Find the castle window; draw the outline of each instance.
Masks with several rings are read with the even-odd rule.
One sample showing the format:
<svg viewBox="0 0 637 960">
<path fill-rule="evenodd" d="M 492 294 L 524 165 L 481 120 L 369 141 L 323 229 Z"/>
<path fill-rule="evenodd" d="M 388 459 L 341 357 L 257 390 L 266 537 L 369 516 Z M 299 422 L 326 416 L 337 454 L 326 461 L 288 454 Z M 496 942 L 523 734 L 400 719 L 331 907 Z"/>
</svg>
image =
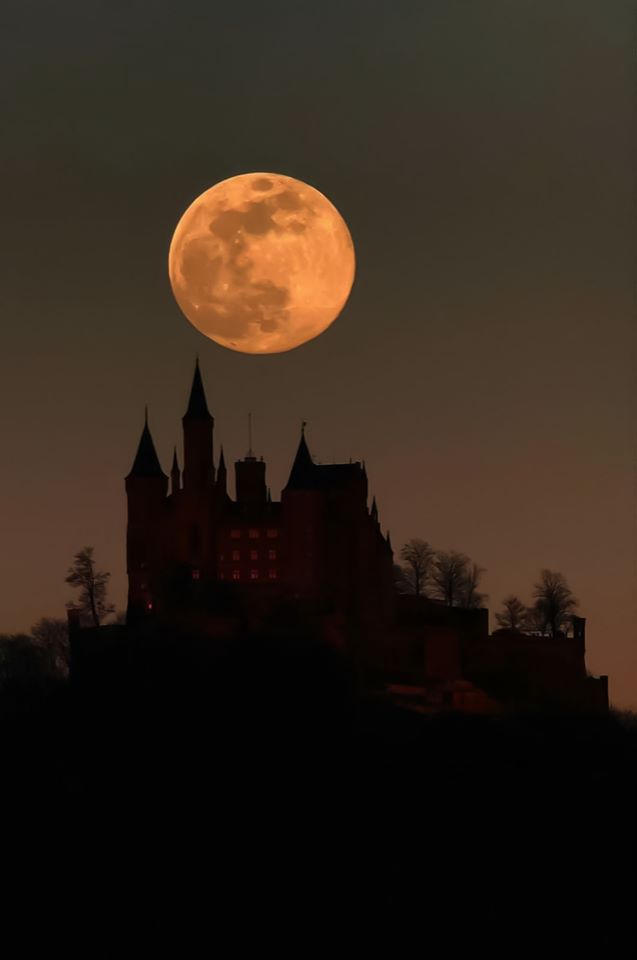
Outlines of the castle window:
<svg viewBox="0 0 637 960">
<path fill-rule="evenodd" d="M 271 549 L 269 550 L 268 551 L 268 559 L 271 560 L 276 560 L 276 550 L 272 549 Z"/>
<path fill-rule="evenodd" d="M 275 539 L 278 538 L 278 533 L 279 533 L 278 529 L 274 528 L 269 528 L 267 531 L 267 537 L 271 539 Z"/>
<path fill-rule="evenodd" d="M 268 577 L 271 581 L 277 579 L 277 573 L 276 569 L 269 569 L 268 573 Z"/>
<path fill-rule="evenodd" d="M 251 580 L 255 580 L 259 579 L 259 571 L 256 569 L 251 569 L 250 574 L 250 576 Z"/>
<path fill-rule="evenodd" d="M 249 538 L 252 539 L 258 539 L 259 537 L 259 530 L 255 528 L 250 528 L 249 531 Z"/>
<path fill-rule="evenodd" d="M 258 560 L 258 551 L 254 550 L 250 550 L 250 560 Z"/>
<path fill-rule="evenodd" d="M 198 569 L 193 569 L 192 572 L 192 579 L 198 581 L 200 578 L 200 570 Z"/>
<path fill-rule="evenodd" d="M 152 611 L 153 607 L 153 604 L 150 600 L 147 604 L 147 609 L 148 611 Z"/>
<path fill-rule="evenodd" d="M 234 539 L 240 539 L 241 535 L 241 531 L 238 529 L 232 529 L 231 532 L 231 538 Z"/>
<path fill-rule="evenodd" d="M 235 561 L 239 561 L 240 559 L 240 551 L 238 550 L 233 550 L 232 553 L 232 560 Z"/>
<path fill-rule="evenodd" d="M 238 569 L 233 569 L 233 571 L 232 576 L 233 580 L 240 580 L 240 570 Z"/>
</svg>

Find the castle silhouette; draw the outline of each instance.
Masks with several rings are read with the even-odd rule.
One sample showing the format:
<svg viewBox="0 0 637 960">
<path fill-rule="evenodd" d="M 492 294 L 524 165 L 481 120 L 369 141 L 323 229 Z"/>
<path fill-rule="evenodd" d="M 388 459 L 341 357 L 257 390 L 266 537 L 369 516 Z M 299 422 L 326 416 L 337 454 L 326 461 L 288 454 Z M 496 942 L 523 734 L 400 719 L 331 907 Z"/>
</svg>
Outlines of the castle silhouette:
<svg viewBox="0 0 637 960">
<path fill-rule="evenodd" d="M 214 426 L 197 361 L 183 424 L 184 460 L 182 472 L 175 450 L 169 479 L 161 466 L 146 418 L 132 467 L 125 480 L 128 508 L 127 539 L 128 606 L 126 631 L 129 638 L 160 631 L 231 643 L 250 635 L 271 636 L 286 630 L 294 642 L 308 636 L 345 654 L 365 680 L 403 705 L 422 710 L 455 709 L 490 713 L 504 703 L 563 705 L 605 710 L 608 705 L 607 677 L 590 677 L 585 666 L 585 619 L 574 616 L 571 633 L 549 638 L 502 630 L 489 634 L 488 610 L 451 607 L 427 598 L 401 595 L 395 590 L 391 539 L 381 531 L 375 498 L 368 506 L 368 479 L 364 463 L 317 464 L 312 458 L 303 427 L 287 482 L 278 501 L 272 498 L 266 482 L 266 463 L 251 451 L 234 463 L 236 497 L 230 497 L 223 446 L 215 465 Z M 79 652 L 83 645 L 76 629 L 72 646 Z"/>
<path fill-rule="evenodd" d="M 266 484 L 266 463 L 251 452 L 234 464 L 236 499 L 229 496 L 227 469 L 222 446 L 216 464 L 214 454 L 214 419 L 209 410 L 198 360 L 183 423 L 184 464 L 181 472 L 175 447 L 170 478 L 163 472 L 146 418 L 132 468 L 125 481 L 128 507 L 127 540 L 128 624 L 153 620 L 172 621 L 214 634 L 229 630 L 229 621 L 240 614 L 257 624 L 292 605 L 334 642 L 345 647 L 354 635 L 377 633 L 391 616 L 393 601 L 392 550 L 389 537 L 381 532 L 375 498 L 368 508 L 368 481 L 364 463 L 316 464 L 310 454 L 303 424 L 298 448 L 280 500 L 273 499 Z"/>
</svg>

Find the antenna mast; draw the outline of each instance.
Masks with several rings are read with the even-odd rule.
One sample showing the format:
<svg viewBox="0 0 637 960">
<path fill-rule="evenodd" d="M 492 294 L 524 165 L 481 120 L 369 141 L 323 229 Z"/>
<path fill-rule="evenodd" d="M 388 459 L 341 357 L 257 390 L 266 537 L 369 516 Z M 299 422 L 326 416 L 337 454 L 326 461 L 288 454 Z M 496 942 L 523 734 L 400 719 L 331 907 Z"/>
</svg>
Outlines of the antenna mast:
<svg viewBox="0 0 637 960">
<path fill-rule="evenodd" d="M 252 414 L 248 412 L 248 432 L 249 446 L 248 451 L 247 458 L 252 459 L 254 458 L 252 447 Z"/>
</svg>

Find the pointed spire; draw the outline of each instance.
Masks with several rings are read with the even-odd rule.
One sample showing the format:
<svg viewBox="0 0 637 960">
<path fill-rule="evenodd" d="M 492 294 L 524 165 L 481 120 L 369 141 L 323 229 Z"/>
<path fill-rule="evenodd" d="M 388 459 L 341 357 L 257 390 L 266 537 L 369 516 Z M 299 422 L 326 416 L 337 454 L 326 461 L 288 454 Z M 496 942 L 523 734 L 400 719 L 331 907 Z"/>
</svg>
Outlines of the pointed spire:
<svg viewBox="0 0 637 960">
<path fill-rule="evenodd" d="M 378 512 L 377 503 L 374 495 L 372 502 L 370 514 L 372 519 L 378 523 Z"/>
<path fill-rule="evenodd" d="M 180 488 L 180 471 L 178 462 L 176 445 L 175 444 L 171 471 L 171 491 L 173 495 L 178 492 Z"/>
<path fill-rule="evenodd" d="M 388 529 L 386 536 L 386 542 L 389 548 L 393 552 L 392 544 L 391 543 L 390 532 Z"/>
<path fill-rule="evenodd" d="M 187 411 L 182 419 L 199 420 L 213 420 L 208 408 L 199 365 L 198 357 L 197 357 L 189 401 Z"/>
<path fill-rule="evenodd" d="M 223 447 L 222 445 L 220 448 L 220 454 L 217 472 L 217 484 L 225 493 L 227 488 L 227 472 Z"/>
<path fill-rule="evenodd" d="M 305 438 L 305 432 L 306 420 L 302 424 L 300 441 L 287 485 L 288 488 L 294 488 L 301 489 L 306 488 L 311 485 L 312 476 L 315 466 Z"/>
<path fill-rule="evenodd" d="M 148 424 L 148 409 L 146 406 L 144 425 L 135 458 L 131 470 L 126 479 L 130 477 L 166 477 L 162 470 L 152 437 Z"/>
</svg>

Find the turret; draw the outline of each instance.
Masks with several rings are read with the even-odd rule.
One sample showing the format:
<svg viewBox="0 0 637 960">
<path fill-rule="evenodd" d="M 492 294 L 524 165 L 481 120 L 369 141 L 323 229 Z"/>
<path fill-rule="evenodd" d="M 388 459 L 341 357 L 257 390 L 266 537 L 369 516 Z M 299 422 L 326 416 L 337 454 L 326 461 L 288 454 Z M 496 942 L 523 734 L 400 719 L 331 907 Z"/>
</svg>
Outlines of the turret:
<svg viewBox="0 0 637 960">
<path fill-rule="evenodd" d="M 125 479 L 128 507 L 127 538 L 127 570 L 129 582 L 128 622 L 153 611 L 153 563 L 156 558 L 158 537 L 161 526 L 161 516 L 168 488 L 168 477 L 163 473 L 149 428 L 147 410 L 145 421 L 132 469 Z"/>
<path fill-rule="evenodd" d="M 314 487 L 315 483 L 315 466 L 306 441 L 305 434 L 305 422 L 303 422 L 301 432 L 301 437 L 294 461 L 291 470 L 286 489 L 310 489 Z"/>
<path fill-rule="evenodd" d="M 156 501 L 164 498 L 167 492 L 168 476 L 163 473 L 148 424 L 148 413 L 146 408 L 144 425 L 132 467 L 125 479 L 126 492 L 130 497 L 135 497 L 138 491 L 142 492 L 144 500 Z"/>
<path fill-rule="evenodd" d="M 258 461 L 253 452 L 252 445 L 252 414 L 248 413 L 248 452 L 244 459 L 235 462 L 235 486 L 237 503 L 252 507 L 265 505 L 267 501 L 267 490 L 265 480 L 266 466 L 262 456 Z"/>
<path fill-rule="evenodd" d="M 213 435 L 214 419 L 209 412 L 198 362 L 197 359 L 187 411 L 182 419 L 184 440 L 184 459 L 183 486 L 186 493 L 203 491 L 214 483 L 213 446 Z"/>
<path fill-rule="evenodd" d="M 253 506 L 265 504 L 267 500 L 267 490 L 265 480 L 266 465 L 262 458 L 258 460 L 255 456 L 248 455 L 244 459 L 235 462 L 236 499 L 238 503 Z"/>
</svg>

